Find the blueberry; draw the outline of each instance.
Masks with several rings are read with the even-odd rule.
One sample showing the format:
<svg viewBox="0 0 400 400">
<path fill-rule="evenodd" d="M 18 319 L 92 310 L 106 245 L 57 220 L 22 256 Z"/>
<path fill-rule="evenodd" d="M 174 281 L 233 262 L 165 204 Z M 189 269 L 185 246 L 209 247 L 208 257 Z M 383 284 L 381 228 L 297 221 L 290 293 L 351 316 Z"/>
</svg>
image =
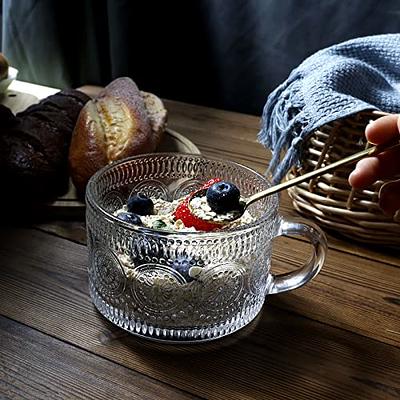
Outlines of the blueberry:
<svg viewBox="0 0 400 400">
<path fill-rule="evenodd" d="M 217 213 L 223 213 L 239 209 L 240 207 L 239 201 L 240 199 L 240 192 L 238 188 L 232 183 L 224 181 L 221 181 L 214 184 L 209 188 L 207 189 L 206 196 L 208 204 L 212 210 Z"/>
<path fill-rule="evenodd" d="M 181 257 L 176 258 L 172 264 L 172 267 L 178 272 L 185 278 L 187 282 L 193 281 L 193 278 L 189 275 L 189 271 L 190 269 L 193 265 L 193 260 L 190 258 L 185 256 L 181 256 Z"/>
<path fill-rule="evenodd" d="M 150 215 L 154 213 L 154 205 L 152 200 L 145 195 L 141 193 L 140 193 L 132 195 L 128 200 L 127 205 L 127 207 L 128 211 L 139 215 Z"/>
<path fill-rule="evenodd" d="M 136 225 L 143 225 L 143 224 L 139 216 L 136 214 L 128 212 L 122 212 L 117 215 L 117 218 L 123 221 Z"/>
</svg>

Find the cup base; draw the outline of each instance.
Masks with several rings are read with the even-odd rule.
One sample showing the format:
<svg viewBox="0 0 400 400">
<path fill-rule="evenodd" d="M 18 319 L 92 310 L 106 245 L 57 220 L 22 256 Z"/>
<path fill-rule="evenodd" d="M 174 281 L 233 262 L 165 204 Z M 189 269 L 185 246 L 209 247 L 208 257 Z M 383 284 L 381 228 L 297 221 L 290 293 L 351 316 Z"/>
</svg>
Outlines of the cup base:
<svg viewBox="0 0 400 400">
<path fill-rule="evenodd" d="M 173 329 L 150 325 L 142 321 L 132 318 L 132 315 L 128 315 L 125 310 L 118 308 L 107 303 L 100 295 L 91 281 L 89 279 L 89 287 L 90 295 L 95 306 L 100 313 L 113 324 L 132 334 L 141 338 L 155 342 L 169 344 L 191 344 L 208 342 L 225 337 L 234 333 L 243 328 L 255 319 L 261 310 L 264 302 L 259 302 L 256 306 L 246 312 L 244 316 L 239 313 L 236 318 L 221 322 L 217 325 L 192 328 L 179 329 L 175 328 Z"/>
</svg>

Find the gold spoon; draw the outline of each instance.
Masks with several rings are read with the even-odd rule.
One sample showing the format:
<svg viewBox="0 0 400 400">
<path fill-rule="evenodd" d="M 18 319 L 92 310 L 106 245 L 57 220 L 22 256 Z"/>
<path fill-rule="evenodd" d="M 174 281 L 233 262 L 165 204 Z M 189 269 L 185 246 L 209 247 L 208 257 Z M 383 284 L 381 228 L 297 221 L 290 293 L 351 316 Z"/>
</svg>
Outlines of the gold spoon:
<svg viewBox="0 0 400 400">
<path fill-rule="evenodd" d="M 219 217 L 218 221 L 212 220 L 206 220 L 208 221 L 223 225 L 231 222 L 241 217 L 248 207 L 255 202 L 263 198 L 294 186 L 318 176 L 322 175 L 343 165 L 355 162 L 365 157 L 376 155 L 384 151 L 388 151 L 400 148 L 400 143 L 397 139 L 395 142 L 391 141 L 389 143 L 373 146 L 337 161 L 333 163 L 299 176 L 295 178 L 273 186 L 265 190 L 252 195 L 246 199 L 241 199 L 240 204 L 241 205 L 240 209 L 232 211 L 224 218 Z M 198 215 L 197 215 L 195 210 L 191 209 L 191 210 L 197 217 L 202 218 Z"/>
</svg>

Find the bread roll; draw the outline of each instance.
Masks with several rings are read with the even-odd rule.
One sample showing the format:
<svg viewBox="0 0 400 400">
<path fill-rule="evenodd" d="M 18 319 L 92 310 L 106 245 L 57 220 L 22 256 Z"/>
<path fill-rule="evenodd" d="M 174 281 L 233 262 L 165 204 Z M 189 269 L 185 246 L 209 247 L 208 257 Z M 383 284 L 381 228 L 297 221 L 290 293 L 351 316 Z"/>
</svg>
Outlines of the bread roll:
<svg viewBox="0 0 400 400">
<path fill-rule="evenodd" d="M 89 179 L 97 170 L 114 161 L 138 154 L 153 152 L 156 148 L 160 140 L 165 127 L 166 113 L 161 101 L 155 95 L 141 93 L 134 82 L 129 78 L 118 78 L 111 83 L 93 99 L 87 103 L 80 113 L 72 138 L 69 155 L 70 174 L 74 184 L 79 192 L 83 193 Z"/>
<path fill-rule="evenodd" d="M 154 94 L 141 91 L 141 94 L 144 100 L 145 107 L 150 120 L 150 122 L 156 144 L 156 148 L 160 144 L 162 137 L 166 127 L 167 119 L 167 111 L 164 106 L 163 102 Z"/>
</svg>

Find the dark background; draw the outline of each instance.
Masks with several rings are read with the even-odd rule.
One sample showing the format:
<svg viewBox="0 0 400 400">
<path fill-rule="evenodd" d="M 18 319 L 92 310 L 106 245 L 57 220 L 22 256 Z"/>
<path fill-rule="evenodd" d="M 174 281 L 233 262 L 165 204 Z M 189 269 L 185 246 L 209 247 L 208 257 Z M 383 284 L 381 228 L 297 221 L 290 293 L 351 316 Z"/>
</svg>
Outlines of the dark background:
<svg viewBox="0 0 400 400">
<path fill-rule="evenodd" d="M 267 96 L 305 58 L 321 48 L 355 37 L 400 31 L 400 2 L 396 0 L 231 0 L 158 1 L 98 0 L 71 1 L 34 0 L 3 0 L 3 52 L 20 72 L 19 79 L 60 88 L 85 84 L 105 85 L 118 76 L 131 76 L 141 89 L 154 92 L 161 97 L 260 115 Z"/>
</svg>

